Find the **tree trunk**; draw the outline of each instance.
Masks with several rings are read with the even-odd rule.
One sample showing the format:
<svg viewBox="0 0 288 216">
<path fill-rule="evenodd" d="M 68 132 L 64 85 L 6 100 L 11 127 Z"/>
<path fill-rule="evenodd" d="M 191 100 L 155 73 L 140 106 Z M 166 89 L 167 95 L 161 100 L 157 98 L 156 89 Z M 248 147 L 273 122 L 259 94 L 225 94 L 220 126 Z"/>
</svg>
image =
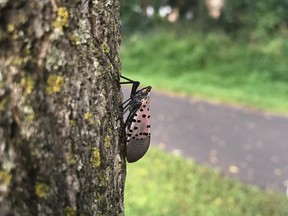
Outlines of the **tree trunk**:
<svg viewBox="0 0 288 216">
<path fill-rule="evenodd" d="M 0 160 L 0 215 L 124 215 L 123 194 L 126 168 L 123 145 L 119 141 L 122 123 L 121 93 L 119 83 L 119 46 L 120 42 L 119 23 L 119 1 L 103 0 L 99 1 L 91 0 L 19 0 L 15 1 L 4 0 L 0 2 Z"/>
</svg>

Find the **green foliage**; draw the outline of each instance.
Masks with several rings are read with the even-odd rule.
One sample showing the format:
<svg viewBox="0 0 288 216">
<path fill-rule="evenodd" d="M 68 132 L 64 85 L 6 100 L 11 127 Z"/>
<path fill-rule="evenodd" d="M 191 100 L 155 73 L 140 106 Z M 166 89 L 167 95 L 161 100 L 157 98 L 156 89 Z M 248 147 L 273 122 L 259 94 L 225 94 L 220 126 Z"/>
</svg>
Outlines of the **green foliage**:
<svg viewBox="0 0 288 216">
<path fill-rule="evenodd" d="M 153 16 L 146 16 L 143 7 L 141 9 L 140 1 L 130 0 L 121 0 L 121 10 L 122 30 L 125 32 L 131 32 L 137 30 L 148 30 L 149 28 L 161 25 L 167 25 L 167 19 L 163 17 L 161 19 L 158 13 L 160 6 L 167 5 L 179 9 L 180 17 L 178 24 L 184 25 L 188 23 L 190 24 L 185 26 L 192 29 L 196 28 L 206 31 L 214 28 L 223 29 L 230 35 L 239 38 L 243 38 L 247 40 L 270 40 L 269 36 L 274 36 L 280 33 L 287 27 L 288 21 L 287 10 L 288 12 L 288 0 L 269 0 L 261 1 L 239 0 L 230 0 L 225 2 L 220 19 L 214 21 L 208 14 L 208 10 L 204 2 L 200 0 L 183 0 L 179 1 L 175 0 L 163 1 L 157 1 L 155 0 L 149 1 L 149 5 L 153 7 L 155 12 Z M 192 10 L 194 18 L 190 20 L 185 19 L 185 13 Z"/>
<path fill-rule="evenodd" d="M 287 17 L 286 12 L 288 9 L 288 0 L 272 0 L 260 1 L 238 0 L 230 0 L 225 3 L 223 22 L 223 27 L 227 29 L 231 34 L 240 34 L 241 37 L 245 36 L 252 37 L 252 39 L 264 39 L 270 36 L 275 35 L 279 33 L 283 27 L 287 27 L 288 18 Z"/>
<path fill-rule="evenodd" d="M 267 42 L 249 43 L 233 39 L 220 32 L 201 33 L 186 31 L 184 36 L 171 31 L 162 31 L 158 29 L 152 33 L 142 35 L 136 34 L 123 39 L 121 54 L 122 55 L 123 73 L 133 79 L 137 79 L 156 88 L 180 92 L 197 97 L 207 98 L 211 100 L 229 102 L 276 112 L 288 113 L 288 63 L 287 59 L 288 53 L 288 42 L 285 37 L 280 36 L 272 38 Z"/>
<path fill-rule="evenodd" d="M 203 1 L 197 0 L 180 0 L 182 1 L 174 0 L 168 0 L 170 1 L 162 0 L 163 1 L 155 0 L 146 1 L 126 0 L 121 0 L 121 14 L 122 32 L 147 31 L 148 31 L 152 28 L 159 26 L 171 26 L 166 17 L 160 17 L 159 11 L 160 7 L 169 5 L 172 8 L 179 7 L 180 24 L 184 24 L 188 21 L 185 18 L 185 14 L 189 11 L 193 11 L 194 19 L 200 20 L 200 23 L 205 25 L 205 22 L 209 23 L 211 21 L 206 17 L 208 17 L 208 13 L 204 5 Z M 154 11 L 153 15 L 147 15 L 145 11 L 145 5 L 153 7 Z M 190 26 L 192 22 L 188 22 Z M 142 1 L 143 5 L 140 5 Z"/>
<path fill-rule="evenodd" d="M 127 178 L 125 192 L 125 210 L 127 216 L 137 215 L 146 216 L 170 216 L 179 215 L 183 216 L 187 215 L 224 216 L 241 216 L 245 215 L 250 216 L 273 216 L 288 215 L 288 200 L 281 194 L 269 192 L 265 192 L 254 186 L 245 186 L 238 182 L 223 177 L 220 173 L 198 165 L 190 160 L 185 160 L 178 156 L 172 156 L 152 147 L 142 160 L 136 163 L 128 166 Z"/>
<path fill-rule="evenodd" d="M 134 0 L 126 1 L 128 0 L 121 0 L 121 15 L 122 31 L 125 32 L 133 31 L 136 29 L 140 30 L 146 28 L 150 26 L 152 20 L 147 17 L 143 16 L 141 13 L 141 9 L 139 3 L 138 5 L 138 1 Z"/>
</svg>

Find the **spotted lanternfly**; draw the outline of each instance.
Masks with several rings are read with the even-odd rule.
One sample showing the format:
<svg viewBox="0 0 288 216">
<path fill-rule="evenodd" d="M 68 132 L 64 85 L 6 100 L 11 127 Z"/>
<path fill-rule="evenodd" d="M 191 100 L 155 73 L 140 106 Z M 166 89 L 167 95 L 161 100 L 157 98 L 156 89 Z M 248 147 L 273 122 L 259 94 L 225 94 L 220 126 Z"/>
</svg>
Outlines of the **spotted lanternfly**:
<svg viewBox="0 0 288 216">
<path fill-rule="evenodd" d="M 123 76 L 120 77 L 126 80 L 126 82 L 120 82 L 120 84 L 132 84 L 132 90 L 131 88 L 130 98 L 123 103 L 124 115 L 128 110 L 129 113 L 124 124 L 124 131 L 126 139 L 126 155 L 127 161 L 131 163 L 135 162 L 144 156 L 148 149 L 150 144 L 150 103 L 149 94 L 152 88 L 151 86 L 148 86 L 139 90 L 137 90 L 140 83 L 136 81 L 131 80 Z"/>
</svg>

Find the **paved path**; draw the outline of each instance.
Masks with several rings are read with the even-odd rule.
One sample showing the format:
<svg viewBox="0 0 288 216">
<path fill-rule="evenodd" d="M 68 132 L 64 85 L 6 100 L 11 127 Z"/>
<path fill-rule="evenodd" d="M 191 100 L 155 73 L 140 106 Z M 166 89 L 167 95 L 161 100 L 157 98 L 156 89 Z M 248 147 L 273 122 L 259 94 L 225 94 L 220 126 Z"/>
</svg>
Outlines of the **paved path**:
<svg viewBox="0 0 288 216">
<path fill-rule="evenodd" d="M 267 115 L 253 111 L 233 107 L 225 105 L 212 104 L 204 101 L 199 101 L 184 97 L 169 96 L 165 94 L 152 92 L 150 97 L 151 103 L 151 119 L 152 145 L 159 145 L 164 146 L 167 151 L 176 151 L 188 158 L 192 158 L 199 163 L 207 165 L 214 168 L 219 168 L 224 174 L 250 184 L 255 184 L 263 188 L 269 188 L 285 192 L 288 184 L 288 118 L 276 116 Z"/>
</svg>

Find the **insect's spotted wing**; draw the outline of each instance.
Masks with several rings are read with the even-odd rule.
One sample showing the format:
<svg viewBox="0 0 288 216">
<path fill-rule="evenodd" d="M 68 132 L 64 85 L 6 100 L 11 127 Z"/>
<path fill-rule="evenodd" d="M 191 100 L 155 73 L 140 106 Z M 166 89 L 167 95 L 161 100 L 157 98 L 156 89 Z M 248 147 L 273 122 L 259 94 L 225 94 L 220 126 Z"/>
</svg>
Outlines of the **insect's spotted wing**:
<svg viewBox="0 0 288 216">
<path fill-rule="evenodd" d="M 127 141 L 126 152 L 127 161 L 130 162 L 134 162 L 138 160 L 143 157 L 143 156 L 147 151 L 149 147 L 150 143 L 150 102 L 149 97 L 150 96 L 146 95 L 141 99 L 140 103 L 140 107 L 135 110 L 137 111 L 129 113 L 133 115 L 133 116 L 128 117 L 129 121 L 126 128 Z M 150 86 L 149 91 L 152 90 Z"/>
</svg>

